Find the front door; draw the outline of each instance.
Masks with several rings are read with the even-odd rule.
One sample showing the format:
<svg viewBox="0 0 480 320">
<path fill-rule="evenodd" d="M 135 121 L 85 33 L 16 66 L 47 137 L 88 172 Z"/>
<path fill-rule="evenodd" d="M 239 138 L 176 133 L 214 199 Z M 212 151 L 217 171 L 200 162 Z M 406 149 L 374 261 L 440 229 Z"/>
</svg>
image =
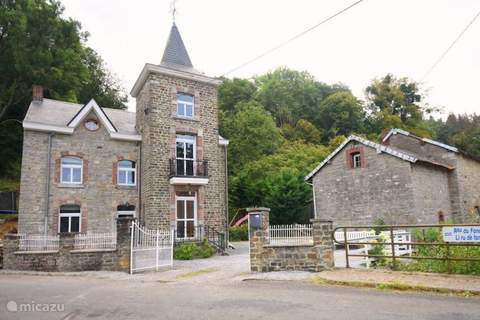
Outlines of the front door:
<svg viewBox="0 0 480 320">
<path fill-rule="evenodd" d="M 178 196 L 176 199 L 176 220 L 177 238 L 182 239 L 195 238 L 196 216 L 196 200 L 195 196 Z"/>
<path fill-rule="evenodd" d="M 195 176 L 195 136 L 187 135 L 177 135 L 176 140 L 176 166 L 177 170 L 176 175 L 183 176 Z"/>
</svg>

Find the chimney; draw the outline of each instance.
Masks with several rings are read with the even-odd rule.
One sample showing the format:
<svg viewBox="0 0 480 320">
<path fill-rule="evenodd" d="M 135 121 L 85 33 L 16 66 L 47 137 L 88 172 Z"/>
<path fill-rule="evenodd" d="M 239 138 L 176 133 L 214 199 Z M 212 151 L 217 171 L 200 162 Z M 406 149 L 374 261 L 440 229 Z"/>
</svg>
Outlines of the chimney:
<svg viewBox="0 0 480 320">
<path fill-rule="evenodd" d="M 33 85 L 32 88 L 32 100 L 36 102 L 42 102 L 43 98 L 43 87 L 39 85 Z"/>
</svg>

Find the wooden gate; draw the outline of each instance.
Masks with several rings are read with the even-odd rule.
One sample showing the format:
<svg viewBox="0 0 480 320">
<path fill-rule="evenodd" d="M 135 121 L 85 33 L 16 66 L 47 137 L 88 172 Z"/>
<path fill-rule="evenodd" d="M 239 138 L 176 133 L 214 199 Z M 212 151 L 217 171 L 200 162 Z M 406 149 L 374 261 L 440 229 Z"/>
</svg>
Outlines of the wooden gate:
<svg viewBox="0 0 480 320">
<path fill-rule="evenodd" d="M 174 237 L 173 230 L 150 230 L 139 226 L 136 222 L 132 222 L 131 245 L 130 272 L 131 273 L 154 269 L 157 270 L 161 267 L 172 266 L 173 264 L 173 253 Z"/>
</svg>

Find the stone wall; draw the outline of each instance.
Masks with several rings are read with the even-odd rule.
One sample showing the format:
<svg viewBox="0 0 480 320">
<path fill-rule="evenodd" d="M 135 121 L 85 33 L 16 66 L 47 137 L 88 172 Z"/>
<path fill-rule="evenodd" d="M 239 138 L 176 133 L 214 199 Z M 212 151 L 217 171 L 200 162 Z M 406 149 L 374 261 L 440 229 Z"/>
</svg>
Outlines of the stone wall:
<svg viewBox="0 0 480 320">
<path fill-rule="evenodd" d="M 15 270 L 27 270 L 57 272 L 86 271 L 90 270 L 117 271 L 121 271 L 128 272 L 130 259 L 130 227 L 132 219 L 128 218 L 119 218 L 117 221 L 117 249 L 108 250 L 104 249 L 92 250 L 74 250 L 74 234 L 60 234 L 60 243 L 58 251 L 38 252 L 29 252 L 19 251 L 19 236 L 15 234 L 7 235 L 4 241 L 4 252 L 3 256 L 4 262 L 4 269 Z"/>
<path fill-rule="evenodd" d="M 138 192 L 137 187 L 120 186 L 116 184 L 116 170 L 112 169 L 120 159 L 130 160 L 138 162 L 139 146 L 137 142 L 115 140 L 111 139 L 106 129 L 98 121 L 100 128 L 95 131 L 88 131 L 83 125 L 79 125 L 72 135 L 56 134 L 52 137 L 50 191 L 48 217 L 48 233 L 53 235 L 58 233 L 58 215 L 60 206 L 64 204 L 80 204 L 82 218 L 81 225 L 81 232 L 112 232 L 115 228 L 115 219 L 118 205 L 127 203 L 138 206 Z M 36 132 L 25 130 L 24 137 L 19 208 L 19 233 L 34 234 L 43 234 L 46 205 L 47 158 L 48 150 L 48 133 Z M 65 184 L 60 183 L 60 163 L 62 156 L 77 156 L 83 159 L 83 183 L 79 185 Z M 86 118 L 98 120 L 93 110 Z"/>
<path fill-rule="evenodd" d="M 378 218 L 382 218 L 387 224 L 394 223 L 415 223 L 416 220 L 412 187 L 410 163 L 387 154 L 378 154 L 374 148 L 356 144 L 351 142 L 313 177 L 317 218 L 335 221 L 335 225 L 366 224 L 371 224 Z M 363 148 L 364 163 L 362 168 L 348 168 L 347 155 L 350 148 Z"/>
<path fill-rule="evenodd" d="M 456 222 L 464 222 L 466 223 L 480 219 L 480 196 L 479 186 L 480 176 L 480 162 L 462 155 L 458 155 L 457 168 L 456 167 L 457 174 L 459 193 L 459 214 Z"/>
<path fill-rule="evenodd" d="M 334 246 L 332 238 L 333 227 L 332 222 L 318 219 L 312 220 L 313 245 L 293 246 L 276 246 L 270 245 L 268 235 L 268 219 L 269 209 L 261 208 L 250 209 L 249 215 L 260 215 L 262 220 L 262 227 L 258 229 L 249 224 L 250 244 L 250 268 L 252 272 L 264 272 L 290 270 L 317 272 L 323 270 L 334 268 Z"/>
<path fill-rule="evenodd" d="M 196 158 L 208 160 L 209 183 L 205 186 L 191 187 L 189 191 L 197 195 L 197 203 L 198 223 L 210 225 L 221 231 L 225 230 L 226 221 L 225 204 L 225 170 L 224 147 L 219 145 L 218 124 L 217 89 L 213 83 L 208 84 L 197 81 L 184 79 L 153 72 L 148 77 L 143 87 L 137 97 L 137 127 L 142 136 L 142 195 L 142 214 L 146 226 L 150 228 L 164 227 L 168 228 L 175 225 L 175 195 L 185 191 L 186 186 L 179 187 L 170 185 L 169 180 L 169 160 L 175 156 L 175 142 L 176 134 L 191 134 L 196 136 L 197 150 Z M 180 118 L 176 116 L 176 93 L 186 93 L 194 95 L 195 105 L 195 115 L 193 119 Z"/>
<path fill-rule="evenodd" d="M 451 204 L 449 190 L 449 171 L 447 170 L 432 166 L 420 164 L 413 164 L 411 173 L 412 181 L 412 188 L 413 192 L 416 223 L 425 224 L 435 224 L 439 222 L 438 216 L 440 211 L 442 212 L 445 219 L 452 218 Z"/>
</svg>

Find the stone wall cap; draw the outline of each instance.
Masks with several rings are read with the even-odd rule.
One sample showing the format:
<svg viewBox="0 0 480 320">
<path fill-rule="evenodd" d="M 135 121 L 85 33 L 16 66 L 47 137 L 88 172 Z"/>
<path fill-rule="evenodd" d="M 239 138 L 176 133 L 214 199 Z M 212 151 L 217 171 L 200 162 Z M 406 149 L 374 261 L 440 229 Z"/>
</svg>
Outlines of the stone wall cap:
<svg viewBox="0 0 480 320">
<path fill-rule="evenodd" d="M 19 255 L 33 254 L 37 255 L 42 254 L 56 254 L 60 252 L 57 250 L 48 250 L 46 251 L 15 251 L 14 254 Z"/>
<path fill-rule="evenodd" d="M 270 208 L 262 207 L 252 207 L 244 209 L 249 213 L 254 212 L 270 212 L 271 210 Z"/>
</svg>

